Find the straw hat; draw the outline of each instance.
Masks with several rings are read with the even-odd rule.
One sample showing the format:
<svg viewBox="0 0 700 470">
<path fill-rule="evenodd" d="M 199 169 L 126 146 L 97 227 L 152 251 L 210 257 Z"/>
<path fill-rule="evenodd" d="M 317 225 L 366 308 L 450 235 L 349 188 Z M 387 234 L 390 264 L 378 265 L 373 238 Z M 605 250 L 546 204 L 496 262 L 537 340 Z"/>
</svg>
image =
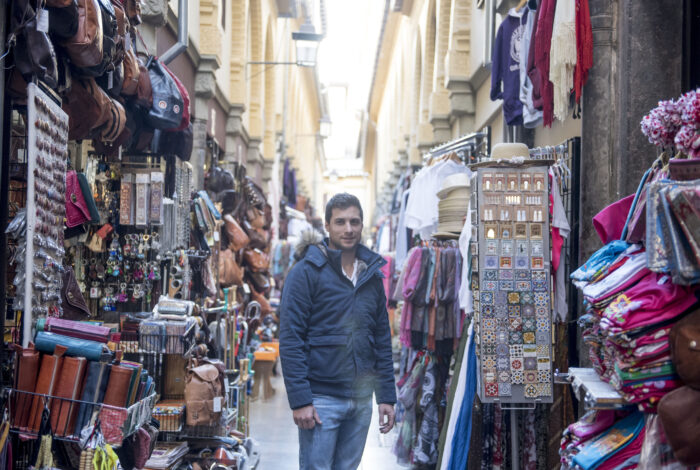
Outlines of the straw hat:
<svg viewBox="0 0 700 470">
<path fill-rule="evenodd" d="M 469 194 L 468 188 L 470 188 L 470 176 L 466 173 L 458 173 L 448 176 L 444 179 L 440 190 L 437 194 L 438 198 L 444 199 L 453 192 L 459 189 L 461 194 Z"/>
<path fill-rule="evenodd" d="M 526 159 L 530 158 L 529 150 L 526 144 L 520 143 L 499 143 L 492 148 L 491 157 L 492 160 L 509 160 L 516 157 L 522 157 Z"/>
</svg>

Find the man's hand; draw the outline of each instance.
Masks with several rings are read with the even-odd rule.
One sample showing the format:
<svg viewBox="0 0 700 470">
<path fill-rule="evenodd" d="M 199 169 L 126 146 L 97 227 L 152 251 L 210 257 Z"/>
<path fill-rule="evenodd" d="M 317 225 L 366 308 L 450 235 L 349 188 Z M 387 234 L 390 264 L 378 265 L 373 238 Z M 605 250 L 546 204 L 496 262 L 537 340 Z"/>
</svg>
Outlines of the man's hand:
<svg viewBox="0 0 700 470">
<path fill-rule="evenodd" d="M 315 409 L 313 405 L 310 405 L 294 410 L 293 411 L 293 418 L 296 425 L 301 429 L 309 430 L 314 428 L 316 424 L 322 424 L 320 418 Z M 392 417 L 393 415 L 393 408 L 392 410 Z"/>
<path fill-rule="evenodd" d="M 378 406 L 379 418 L 380 432 L 384 434 L 388 433 L 393 427 L 395 423 L 395 413 L 394 406 L 390 404 L 379 404 Z"/>
</svg>

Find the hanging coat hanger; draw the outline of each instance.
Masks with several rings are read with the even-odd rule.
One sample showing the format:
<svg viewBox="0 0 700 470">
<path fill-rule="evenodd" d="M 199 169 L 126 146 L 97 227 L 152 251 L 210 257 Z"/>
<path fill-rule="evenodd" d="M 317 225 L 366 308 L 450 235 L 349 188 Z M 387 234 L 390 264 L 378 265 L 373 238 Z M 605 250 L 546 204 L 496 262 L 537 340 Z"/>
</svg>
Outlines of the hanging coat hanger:
<svg viewBox="0 0 700 470">
<path fill-rule="evenodd" d="M 528 0 L 520 0 L 516 8 L 516 11 L 520 12 L 528 3 Z"/>
</svg>

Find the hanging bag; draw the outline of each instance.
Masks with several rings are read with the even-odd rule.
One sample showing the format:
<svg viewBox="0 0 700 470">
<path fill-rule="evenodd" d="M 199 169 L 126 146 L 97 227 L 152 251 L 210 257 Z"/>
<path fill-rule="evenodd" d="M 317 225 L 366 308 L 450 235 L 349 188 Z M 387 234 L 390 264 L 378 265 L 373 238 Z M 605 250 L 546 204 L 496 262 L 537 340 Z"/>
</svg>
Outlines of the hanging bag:
<svg viewBox="0 0 700 470">
<path fill-rule="evenodd" d="M 78 32 L 79 22 L 79 13 L 77 0 L 70 0 L 65 6 L 59 7 L 51 7 L 49 2 L 47 2 L 49 14 L 49 32 L 52 38 L 63 40 L 72 38 Z"/>
<path fill-rule="evenodd" d="M 102 54 L 101 59 L 95 66 L 85 67 L 80 69 L 80 73 L 86 76 L 99 77 L 105 74 L 109 71 L 113 74 L 112 85 L 114 81 L 114 64 L 116 52 L 117 36 L 117 20 L 115 10 L 109 0 L 97 0 L 99 8 L 98 13 L 101 19 L 102 33 Z M 105 86 L 105 90 L 112 88 Z"/>
<path fill-rule="evenodd" d="M 147 123 L 155 129 L 173 129 L 179 127 L 182 121 L 184 106 L 183 98 L 178 89 L 177 85 L 160 60 L 151 55 L 146 66 L 150 79 L 153 97 L 153 103 L 147 115 Z"/>
<path fill-rule="evenodd" d="M 58 86 L 58 67 L 56 53 L 47 32 L 41 30 L 39 26 L 39 10 L 35 10 L 27 0 L 19 0 L 13 4 L 11 27 L 12 33 L 16 41 L 14 52 L 14 58 L 17 68 L 27 82 L 34 76 L 45 83 L 53 89 Z M 8 38 L 8 44 L 13 39 Z"/>
<path fill-rule="evenodd" d="M 182 119 L 180 125 L 173 131 L 180 131 L 186 129 L 190 123 L 190 99 L 189 94 L 186 88 L 183 84 L 178 78 L 168 67 L 163 64 L 162 66 L 166 71 L 172 78 L 177 86 L 177 88 L 183 100 Z"/>
<path fill-rule="evenodd" d="M 103 52 L 102 14 L 98 0 L 78 0 L 78 32 L 71 38 L 63 42 L 63 45 L 74 66 L 78 68 L 87 67 L 93 67 L 101 64 Z"/>
<path fill-rule="evenodd" d="M 213 364 L 206 363 L 196 366 L 191 360 L 186 372 L 185 396 L 186 410 L 186 424 L 189 426 L 213 426 L 218 425 L 221 417 L 221 411 L 223 404 L 223 390 L 222 388 L 219 369 Z"/>
</svg>

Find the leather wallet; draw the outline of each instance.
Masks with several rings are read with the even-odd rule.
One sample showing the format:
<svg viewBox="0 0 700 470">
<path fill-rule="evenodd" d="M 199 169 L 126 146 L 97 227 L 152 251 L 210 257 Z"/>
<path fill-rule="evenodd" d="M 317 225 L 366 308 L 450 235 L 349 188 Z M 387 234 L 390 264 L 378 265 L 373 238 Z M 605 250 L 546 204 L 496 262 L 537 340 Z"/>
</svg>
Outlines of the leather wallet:
<svg viewBox="0 0 700 470">
<path fill-rule="evenodd" d="M 76 357 L 84 357 L 89 360 L 94 360 L 98 361 L 110 357 L 111 353 L 105 344 L 84 339 L 74 338 L 50 332 L 41 331 L 37 333 L 35 340 L 36 348 L 40 351 L 46 353 L 51 353 L 58 344 L 67 348 L 65 355 Z"/>
<path fill-rule="evenodd" d="M 80 405 L 75 427 L 75 435 L 80 435 L 81 430 L 86 426 L 92 423 L 92 416 L 100 409 L 91 404 L 96 403 L 102 403 L 103 401 L 109 380 L 112 366 L 107 362 L 89 361 L 86 374 L 84 387 L 81 396 L 81 401 L 89 403 L 81 403 Z"/>
<path fill-rule="evenodd" d="M 15 390 L 21 391 L 13 398 L 12 407 L 14 411 L 12 421 L 12 427 L 22 430 L 26 430 L 30 412 L 31 411 L 32 395 L 26 394 L 21 392 L 34 392 L 36 384 L 39 365 L 40 354 L 31 342 L 28 348 L 23 348 L 18 345 L 13 346 L 17 351 L 17 356 L 15 375 Z"/>
<path fill-rule="evenodd" d="M 67 320 L 78 320 L 90 317 L 91 313 L 85 301 L 76 279 L 74 271 L 70 266 L 66 266 L 62 281 L 63 283 L 61 290 L 61 304 L 63 311 L 63 318 Z"/>
<path fill-rule="evenodd" d="M 119 364 L 121 365 L 133 369 L 133 373 L 129 384 L 127 398 L 127 402 L 126 407 L 131 406 L 136 400 L 136 396 L 138 387 L 140 383 L 141 377 L 141 373 L 143 369 L 142 364 L 133 362 L 123 361 Z"/>
<path fill-rule="evenodd" d="M 46 354 L 42 357 L 41 366 L 38 376 L 34 392 L 39 395 L 35 395 L 33 398 L 30 416 L 28 422 L 28 430 L 34 432 L 38 432 L 41 422 L 44 406 L 51 407 L 50 399 L 40 395 L 45 395 L 49 396 L 53 395 L 56 383 L 60 374 L 64 355 L 68 348 L 61 345 L 56 345 L 53 354 Z"/>
<path fill-rule="evenodd" d="M 79 409 L 79 404 L 73 401 L 79 398 L 82 387 L 87 360 L 83 357 L 64 357 L 63 364 L 55 389 L 53 402 L 51 408 L 51 426 L 55 435 L 60 436 L 70 435 L 74 429 L 75 423 Z"/>
<path fill-rule="evenodd" d="M 129 388 L 134 370 L 133 368 L 120 365 L 112 365 L 108 385 L 104 397 L 104 404 L 116 407 L 125 407 L 127 403 L 129 391 Z"/>
<path fill-rule="evenodd" d="M 111 329 L 107 327 L 84 322 L 79 322 L 52 317 L 46 319 L 44 330 L 50 332 L 79 339 L 83 339 L 103 343 L 109 342 Z"/>
</svg>

